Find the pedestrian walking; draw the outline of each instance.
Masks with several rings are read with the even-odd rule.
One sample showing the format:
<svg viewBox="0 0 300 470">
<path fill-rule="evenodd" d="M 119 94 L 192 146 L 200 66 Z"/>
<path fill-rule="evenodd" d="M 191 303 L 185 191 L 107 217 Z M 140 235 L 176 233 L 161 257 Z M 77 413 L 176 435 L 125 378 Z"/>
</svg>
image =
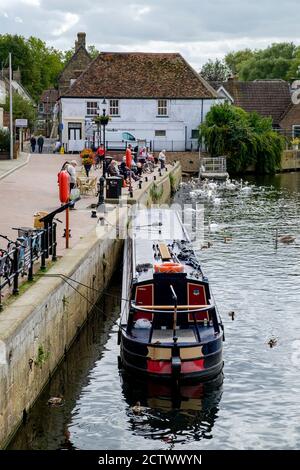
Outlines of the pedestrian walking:
<svg viewBox="0 0 300 470">
<path fill-rule="evenodd" d="M 166 150 L 162 150 L 159 154 L 158 159 L 161 165 L 161 169 L 164 169 L 165 168 L 166 160 L 166 153 L 165 155 Z"/>
<path fill-rule="evenodd" d="M 35 151 L 36 143 L 36 139 L 34 135 L 33 134 L 30 140 L 31 150 L 32 153 L 36 152 Z"/>
<path fill-rule="evenodd" d="M 44 139 L 42 135 L 40 135 L 37 140 L 38 148 L 38 152 L 41 153 L 43 152 Z"/>
</svg>

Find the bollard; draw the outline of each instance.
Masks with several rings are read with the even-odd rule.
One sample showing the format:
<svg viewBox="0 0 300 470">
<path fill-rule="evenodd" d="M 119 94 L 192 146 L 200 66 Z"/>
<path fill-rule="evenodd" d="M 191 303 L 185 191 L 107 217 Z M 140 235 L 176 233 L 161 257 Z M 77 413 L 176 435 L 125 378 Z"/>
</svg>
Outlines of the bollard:
<svg viewBox="0 0 300 470">
<path fill-rule="evenodd" d="M 157 178 L 155 174 L 153 178 L 154 180 L 155 182 Z"/>
<path fill-rule="evenodd" d="M 138 182 L 139 188 L 140 189 L 142 189 L 142 181 L 140 181 Z"/>
<path fill-rule="evenodd" d="M 104 187 L 105 179 L 102 175 L 99 179 L 98 188 L 98 204 L 96 205 L 100 206 L 100 205 L 104 204 Z"/>
<path fill-rule="evenodd" d="M 146 175 L 145 180 L 145 182 L 148 182 L 148 177 Z"/>
</svg>

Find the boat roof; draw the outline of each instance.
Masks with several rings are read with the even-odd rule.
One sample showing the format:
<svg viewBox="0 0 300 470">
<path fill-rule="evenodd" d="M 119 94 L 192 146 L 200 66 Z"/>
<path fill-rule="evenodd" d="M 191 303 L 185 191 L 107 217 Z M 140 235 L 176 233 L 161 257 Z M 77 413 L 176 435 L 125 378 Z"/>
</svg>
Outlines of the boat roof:
<svg viewBox="0 0 300 470">
<path fill-rule="evenodd" d="M 199 279 L 203 277 L 199 262 L 194 253 L 189 236 L 181 220 L 180 215 L 177 211 L 170 209 L 153 208 L 146 210 L 136 210 L 132 220 L 130 234 L 133 241 L 133 277 L 139 282 L 146 281 L 153 278 L 154 270 L 154 265 L 160 264 L 167 261 L 176 262 L 184 265 L 184 271 L 188 277 Z"/>
</svg>

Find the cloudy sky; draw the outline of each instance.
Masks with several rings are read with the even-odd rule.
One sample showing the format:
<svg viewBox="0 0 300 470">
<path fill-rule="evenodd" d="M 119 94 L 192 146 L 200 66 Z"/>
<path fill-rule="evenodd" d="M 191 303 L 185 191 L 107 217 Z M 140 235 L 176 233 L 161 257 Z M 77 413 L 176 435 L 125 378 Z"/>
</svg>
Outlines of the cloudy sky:
<svg viewBox="0 0 300 470">
<path fill-rule="evenodd" d="M 65 50 L 73 46 L 77 31 L 86 31 L 88 44 L 93 44 L 101 51 L 136 51 L 181 52 L 188 61 L 198 70 L 209 58 L 222 58 L 227 52 L 247 47 L 254 48 L 264 47 L 273 42 L 284 41 L 293 41 L 300 44 L 299 24 L 300 12 L 298 0 L 160 0 L 0 0 L 0 34 L 9 33 L 16 33 L 26 36 L 35 35 L 54 47 Z"/>
</svg>

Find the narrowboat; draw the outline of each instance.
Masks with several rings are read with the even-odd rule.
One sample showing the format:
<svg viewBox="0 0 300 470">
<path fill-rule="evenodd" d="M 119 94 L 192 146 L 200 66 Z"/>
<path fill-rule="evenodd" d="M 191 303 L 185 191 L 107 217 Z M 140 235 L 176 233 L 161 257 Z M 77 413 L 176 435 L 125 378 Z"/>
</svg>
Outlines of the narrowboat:
<svg viewBox="0 0 300 470">
<path fill-rule="evenodd" d="M 208 280 L 203 273 L 200 263 L 196 256 L 186 229 L 177 211 L 157 208 L 158 209 L 136 210 L 132 217 L 129 235 L 125 242 L 124 250 L 122 296 L 118 341 L 120 345 L 120 362 L 122 367 L 132 373 L 160 379 L 174 380 L 178 383 L 187 380 L 209 380 L 217 376 L 223 369 L 222 344 L 224 337 L 223 326 L 211 293 Z"/>
</svg>

